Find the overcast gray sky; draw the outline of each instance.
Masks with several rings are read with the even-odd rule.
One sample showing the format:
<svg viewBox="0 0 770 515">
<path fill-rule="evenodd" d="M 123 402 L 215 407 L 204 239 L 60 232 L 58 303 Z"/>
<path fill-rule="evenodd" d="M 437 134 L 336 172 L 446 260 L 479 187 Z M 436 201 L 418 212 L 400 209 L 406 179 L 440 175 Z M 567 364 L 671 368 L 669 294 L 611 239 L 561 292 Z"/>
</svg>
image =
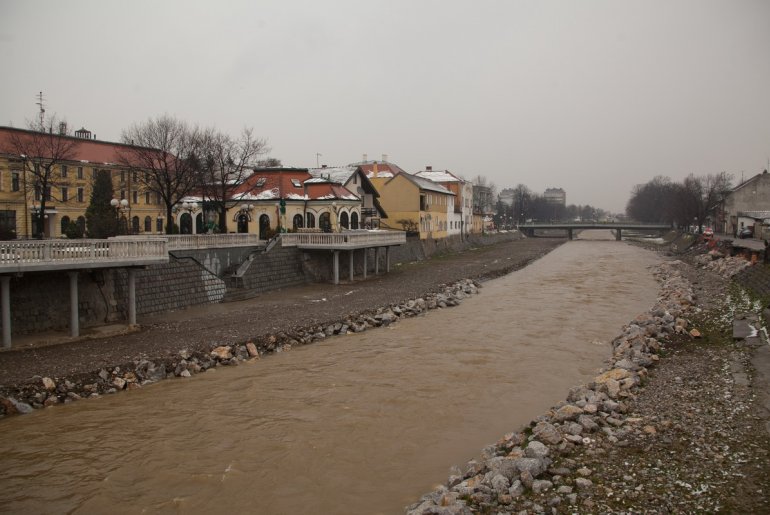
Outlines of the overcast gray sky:
<svg viewBox="0 0 770 515">
<path fill-rule="evenodd" d="M 481 174 L 501 188 L 523 183 L 541 194 L 546 187 L 564 187 L 569 202 L 622 212 L 632 187 L 662 173 L 678 181 L 690 173 L 702 174 L 726 171 L 748 177 L 766 168 L 770 153 L 770 0 L 610 1 L 318 1 L 34 1 L 0 0 L 0 124 L 22 127 L 37 115 L 36 94 L 43 90 L 48 113 L 66 119 L 72 128 L 87 127 L 100 139 L 117 140 L 123 127 L 164 113 L 236 134 L 245 125 L 270 141 L 271 155 L 292 166 L 315 166 L 317 152 L 322 164 L 339 165 L 386 155 L 410 173 L 431 165 L 470 178 Z"/>
</svg>

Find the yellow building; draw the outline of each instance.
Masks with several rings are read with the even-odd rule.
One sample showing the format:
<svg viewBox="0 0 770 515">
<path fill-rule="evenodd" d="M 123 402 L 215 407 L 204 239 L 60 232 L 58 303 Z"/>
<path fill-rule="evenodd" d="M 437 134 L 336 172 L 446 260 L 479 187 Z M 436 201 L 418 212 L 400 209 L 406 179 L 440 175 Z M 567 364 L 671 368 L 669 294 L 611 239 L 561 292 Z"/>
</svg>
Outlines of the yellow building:
<svg viewBox="0 0 770 515">
<path fill-rule="evenodd" d="M 420 239 L 434 238 L 435 239 L 447 237 L 449 230 L 449 213 L 453 213 L 456 195 L 451 191 L 437 183 L 408 173 L 393 164 L 373 162 L 359 164 L 366 172 L 369 179 L 380 194 L 380 201 L 388 216 L 388 224 L 390 228 L 407 230 L 411 232 L 418 232 Z"/>
<path fill-rule="evenodd" d="M 158 195 L 147 190 L 142 186 L 138 176 L 140 172 L 121 165 L 121 153 L 127 146 L 122 144 L 91 139 L 90 132 L 81 129 L 75 137 L 41 133 L 16 128 L 0 127 L 0 235 L 3 239 L 32 237 L 35 231 L 34 222 L 39 213 L 42 199 L 45 194 L 43 236 L 49 238 L 63 237 L 68 223 L 73 222 L 85 228 L 85 213 L 90 201 L 93 179 L 98 170 L 108 170 L 112 177 L 114 196 L 119 201 L 115 215 L 121 219 L 131 234 L 158 234 L 164 232 L 165 207 Z M 49 186 L 46 192 L 36 187 L 35 162 L 39 161 L 52 163 Z M 21 143 L 34 141 L 38 142 L 25 144 L 23 148 L 36 148 L 39 152 L 20 153 Z"/>
</svg>

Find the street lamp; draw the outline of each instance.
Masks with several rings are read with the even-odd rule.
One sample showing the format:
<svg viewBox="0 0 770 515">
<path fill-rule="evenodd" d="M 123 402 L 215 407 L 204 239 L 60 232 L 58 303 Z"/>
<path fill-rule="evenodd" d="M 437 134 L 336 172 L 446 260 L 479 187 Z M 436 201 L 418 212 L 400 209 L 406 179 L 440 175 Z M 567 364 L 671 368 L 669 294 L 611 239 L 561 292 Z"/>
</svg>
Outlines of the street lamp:
<svg viewBox="0 0 770 515">
<path fill-rule="evenodd" d="M 123 199 L 119 200 L 115 198 L 110 200 L 110 204 L 115 210 L 116 217 L 117 229 L 118 234 L 120 234 L 122 229 L 122 223 L 121 218 L 125 219 L 126 214 L 129 210 L 129 203 L 127 199 Z M 125 232 L 128 233 L 128 224 L 126 221 L 126 228 Z"/>
</svg>

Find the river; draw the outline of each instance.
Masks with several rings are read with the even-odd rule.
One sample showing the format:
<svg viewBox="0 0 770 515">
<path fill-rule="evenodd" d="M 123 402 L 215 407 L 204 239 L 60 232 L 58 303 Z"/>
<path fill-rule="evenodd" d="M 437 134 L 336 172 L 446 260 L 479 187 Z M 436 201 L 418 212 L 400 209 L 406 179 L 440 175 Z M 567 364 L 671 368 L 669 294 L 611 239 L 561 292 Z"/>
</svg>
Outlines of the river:
<svg viewBox="0 0 770 515">
<path fill-rule="evenodd" d="M 526 268 L 485 284 L 480 294 L 451 309 L 439 310 L 383 328 L 298 348 L 237 367 L 221 368 L 189 379 L 165 381 L 140 390 L 59 406 L 0 421 L 0 511 L 10 513 L 195 513 L 330 514 L 397 513 L 447 477 L 449 467 L 478 456 L 482 447 L 531 420 L 565 397 L 569 388 L 591 378 L 609 355 L 609 343 L 625 323 L 654 304 L 659 289 L 648 268 L 659 261 L 654 254 L 619 242 L 576 240 L 563 245 Z"/>
</svg>

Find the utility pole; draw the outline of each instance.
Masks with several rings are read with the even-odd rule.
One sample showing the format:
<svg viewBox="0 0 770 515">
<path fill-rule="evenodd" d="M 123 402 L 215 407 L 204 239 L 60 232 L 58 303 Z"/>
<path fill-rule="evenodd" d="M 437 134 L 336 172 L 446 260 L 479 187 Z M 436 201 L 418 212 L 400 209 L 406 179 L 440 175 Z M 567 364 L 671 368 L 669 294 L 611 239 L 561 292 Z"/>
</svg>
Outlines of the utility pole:
<svg viewBox="0 0 770 515">
<path fill-rule="evenodd" d="M 38 105 L 39 109 L 40 127 L 40 131 L 44 133 L 44 119 L 45 111 L 43 93 L 44 92 L 40 91 L 37 97 L 36 105 Z"/>
<path fill-rule="evenodd" d="M 316 153 L 317 164 L 317 168 L 320 168 L 319 161 L 319 157 L 320 157 L 323 155 L 319 153 Z"/>
</svg>

